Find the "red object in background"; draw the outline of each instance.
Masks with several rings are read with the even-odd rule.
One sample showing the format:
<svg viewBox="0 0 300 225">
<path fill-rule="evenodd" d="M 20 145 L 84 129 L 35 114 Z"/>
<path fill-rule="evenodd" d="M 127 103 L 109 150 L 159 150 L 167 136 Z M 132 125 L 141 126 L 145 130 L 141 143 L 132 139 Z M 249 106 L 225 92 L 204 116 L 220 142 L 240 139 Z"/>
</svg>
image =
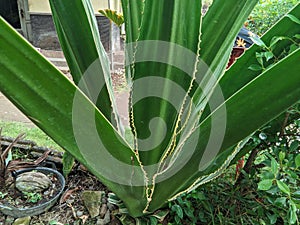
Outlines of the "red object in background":
<svg viewBox="0 0 300 225">
<path fill-rule="evenodd" d="M 246 49 L 247 48 L 241 47 L 233 47 L 231 54 L 230 59 L 227 65 L 227 68 L 229 68 L 236 60 L 239 57 L 243 54 Z M 242 169 L 243 169 L 245 161 L 245 157 L 244 156 L 240 159 L 239 159 L 236 165 L 235 179 L 237 179 L 238 178 L 240 174 Z"/>
<path fill-rule="evenodd" d="M 241 47 L 233 47 L 229 61 L 227 67 L 228 69 L 235 61 L 235 60 L 243 54 L 245 50 L 245 48 Z"/>
<path fill-rule="evenodd" d="M 236 167 L 235 179 L 237 179 L 239 176 L 244 166 L 245 162 L 245 157 L 243 156 L 242 158 L 238 160 Z"/>
</svg>

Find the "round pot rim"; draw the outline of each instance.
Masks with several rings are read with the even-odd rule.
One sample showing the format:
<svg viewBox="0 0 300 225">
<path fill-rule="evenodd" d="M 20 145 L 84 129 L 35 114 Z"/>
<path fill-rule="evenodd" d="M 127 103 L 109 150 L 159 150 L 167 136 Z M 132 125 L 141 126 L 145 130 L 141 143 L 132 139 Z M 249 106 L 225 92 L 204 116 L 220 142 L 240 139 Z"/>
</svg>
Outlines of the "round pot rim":
<svg viewBox="0 0 300 225">
<path fill-rule="evenodd" d="M 11 216 L 17 218 L 29 216 L 32 216 L 40 214 L 49 209 L 55 204 L 59 197 L 62 193 L 65 187 L 65 179 L 62 174 L 58 171 L 47 167 L 34 167 L 30 168 L 27 168 L 16 171 L 18 175 L 27 172 L 37 170 L 35 171 L 41 172 L 47 174 L 51 174 L 51 173 L 55 174 L 59 181 L 61 186 L 59 192 L 48 201 L 43 203 L 36 206 L 25 208 L 20 208 L 13 206 L 5 204 L 0 203 L 0 210 L 3 214 Z"/>
</svg>

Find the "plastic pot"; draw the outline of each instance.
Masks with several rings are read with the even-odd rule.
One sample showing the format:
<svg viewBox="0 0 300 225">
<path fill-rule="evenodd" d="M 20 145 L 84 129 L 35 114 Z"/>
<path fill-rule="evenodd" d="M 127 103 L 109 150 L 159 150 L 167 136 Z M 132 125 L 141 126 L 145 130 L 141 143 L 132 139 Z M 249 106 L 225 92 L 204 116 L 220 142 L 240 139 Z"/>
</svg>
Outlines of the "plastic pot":
<svg viewBox="0 0 300 225">
<path fill-rule="evenodd" d="M 0 202 L 0 210 L 3 214 L 11 216 L 15 218 L 19 218 L 24 217 L 38 215 L 46 211 L 52 207 L 57 201 L 59 197 L 62 193 L 64 189 L 65 185 L 65 180 L 62 174 L 60 173 L 56 170 L 50 168 L 44 167 L 37 167 L 35 168 L 28 168 L 17 171 L 17 175 L 21 174 L 25 172 L 35 171 L 43 173 L 47 175 L 48 174 L 54 174 L 57 178 L 60 183 L 60 189 L 55 196 L 48 201 L 37 205 L 37 206 L 26 208 L 18 208 L 10 205 L 2 204 Z"/>
</svg>

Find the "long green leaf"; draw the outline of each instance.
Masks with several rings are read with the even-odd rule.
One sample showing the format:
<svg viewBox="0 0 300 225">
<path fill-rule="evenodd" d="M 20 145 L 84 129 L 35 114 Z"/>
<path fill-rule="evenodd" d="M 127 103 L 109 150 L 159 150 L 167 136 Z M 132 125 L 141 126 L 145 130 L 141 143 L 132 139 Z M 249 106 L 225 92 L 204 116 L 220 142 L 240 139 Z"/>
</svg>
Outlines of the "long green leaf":
<svg viewBox="0 0 300 225">
<path fill-rule="evenodd" d="M 195 118 L 191 117 L 191 119 L 195 124 L 194 120 L 198 120 L 199 116 L 197 116 L 199 111 L 203 111 L 214 89 L 217 94 L 220 92 L 219 88 L 215 89 L 219 79 L 223 76 L 225 67 L 226 68 L 235 38 L 247 17 L 250 13 L 257 2 L 258 1 L 228 1 L 224 5 L 222 1 L 216 0 L 212 5 L 205 16 L 203 22 L 203 36 L 201 40 L 201 45 L 202 46 L 200 53 L 201 62 L 198 69 L 197 78 L 195 84 L 195 93 L 193 93 L 193 100 L 196 107 L 194 114 Z M 220 99 L 218 104 L 222 104 L 222 99 Z M 217 107 L 210 104 L 209 107 Z"/>
<path fill-rule="evenodd" d="M 246 82 L 242 81 L 235 86 L 234 91 L 225 96 L 226 101 L 214 105 L 205 116 L 198 120 L 204 108 L 209 97 L 201 88 L 215 87 L 219 78 L 223 73 L 233 40 L 244 18 L 256 1 L 227 1 L 215 0 L 210 12 L 202 24 L 201 5 L 194 1 L 154 0 L 122 0 L 123 8 L 126 21 L 126 32 L 129 49 L 129 59 L 127 67 L 128 76 L 133 82 L 133 89 L 131 95 L 131 124 L 135 137 L 135 148 L 131 149 L 108 120 L 109 114 L 101 113 L 88 97 L 93 96 L 87 91 L 87 96 L 49 63 L 1 19 L 0 24 L 0 67 L 0 89 L 4 94 L 57 142 L 82 163 L 124 201 L 131 215 L 136 217 L 154 211 L 181 192 L 192 189 L 220 175 L 236 154 L 245 144 L 247 140 L 240 142 L 258 128 L 298 101 L 300 92 L 299 77 L 300 66 L 297 62 L 300 56 L 299 49 L 260 75 L 256 74 Z M 80 46 L 83 55 L 77 54 L 76 45 L 81 40 L 69 36 L 69 27 L 80 26 L 81 20 L 74 18 L 71 22 L 72 15 L 64 21 L 68 10 L 66 6 L 73 7 L 71 1 L 51 0 L 58 32 L 65 50 L 74 66 L 74 70 L 80 72 L 77 84 L 84 90 L 99 90 L 88 86 L 86 80 L 81 78 L 98 54 L 105 52 L 99 48 L 99 38 L 94 39 L 96 34 L 93 15 L 89 2 L 80 0 L 73 1 L 84 23 L 83 27 L 77 30 L 87 31 L 88 41 L 83 43 L 92 49 L 91 55 Z M 191 89 L 195 77 L 202 82 L 210 79 L 206 69 L 201 67 L 202 60 L 208 65 L 217 79 L 204 83 L 204 87 L 196 85 Z M 110 81 L 106 76 L 105 63 L 99 63 L 100 74 L 104 66 L 104 77 L 99 79 L 108 84 L 104 98 L 109 97 Z M 209 39 L 215 27 L 225 34 Z M 89 59 L 85 65 L 74 61 L 83 60 L 86 55 Z M 289 77 L 285 77 L 285 72 L 288 67 Z M 191 125 L 185 122 L 192 118 Z M 165 125 L 158 120 L 164 120 Z M 219 128 L 226 125 L 226 129 Z M 191 103 L 196 103 L 196 108 Z M 269 89 L 271 83 L 273 88 Z"/>
<path fill-rule="evenodd" d="M 131 116 L 131 124 L 136 137 L 136 148 L 138 149 L 141 160 L 144 165 L 152 165 L 158 162 L 168 147 L 176 127 L 176 120 L 192 80 L 192 73 L 195 66 L 201 25 L 201 4 L 194 4 L 193 0 L 181 1 L 168 0 L 164 1 L 156 0 L 152 1 L 146 0 L 141 8 L 144 9 L 141 19 L 139 33 L 134 41 L 129 47 L 133 52 L 129 52 L 131 67 L 131 72 L 133 83 L 131 101 L 132 105 Z M 181 64 L 191 65 L 189 74 L 172 65 L 174 62 L 174 55 L 178 54 L 177 48 L 181 48 L 195 53 L 191 58 L 182 60 Z M 130 31 L 126 31 L 129 38 L 131 37 Z M 157 21 L 163 21 L 158 26 Z M 132 16 L 127 19 L 125 14 L 126 20 L 130 20 Z"/>
<path fill-rule="evenodd" d="M 247 18 L 258 1 L 257 0 L 227 1 L 225 5 L 223 0 L 215 0 L 205 16 L 203 22 L 203 35 L 201 41 L 201 46 L 203 46 L 201 53 L 201 58 L 209 67 L 211 71 L 215 73 L 216 79 L 220 76 L 226 67 L 228 62 L 230 53 L 232 48 L 234 44 L 235 39 L 244 22 Z"/>
<path fill-rule="evenodd" d="M 0 53 L 1 57 L 0 64 L 0 90 L 24 113 L 39 127 L 49 135 L 55 141 L 84 165 L 103 182 L 106 186 L 117 194 L 130 207 L 132 215 L 140 215 L 147 202 L 142 200 L 145 193 L 143 185 L 144 181 L 144 176 L 134 152 L 91 101 L 59 71 L 50 63 L 11 27 L 0 16 Z M 140 198 L 140 202 L 135 200 Z"/>
<path fill-rule="evenodd" d="M 142 15 L 139 35 L 136 35 L 138 42 L 134 43 L 132 49 L 132 62 L 131 72 L 133 79 L 132 101 L 133 107 L 131 116 L 133 129 L 137 136 L 137 146 L 142 162 L 146 165 L 157 163 L 165 152 L 171 151 L 174 144 L 175 133 L 180 125 L 176 121 L 180 120 L 182 116 L 181 107 L 189 104 L 186 94 L 189 90 L 192 82 L 196 75 L 197 59 L 199 55 L 200 46 L 199 41 L 204 42 L 202 51 L 204 52 L 203 60 L 209 62 L 209 66 L 220 69 L 213 76 L 215 82 L 202 85 L 196 97 L 201 99 L 203 95 L 202 88 L 211 89 L 216 83 L 218 75 L 220 76 L 227 63 L 235 35 L 240 28 L 247 15 L 255 5 L 255 1 L 242 1 L 238 4 L 234 1 L 228 1 L 225 9 L 223 9 L 216 19 L 217 23 L 209 24 L 206 22 L 205 32 L 203 32 L 204 40 L 201 40 L 201 5 L 196 5 L 188 2 L 176 1 L 144 1 L 144 6 L 138 7 L 147 9 Z M 187 58 L 182 57 L 178 58 L 189 67 L 188 71 L 179 71 L 183 68 L 175 68 L 174 55 L 180 55 L 177 50 L 178 46 L 168 45 L 164 46 L 161 41 L 167 41 L 176 44 L 194 52 L 194 56 Z M 223 3 L 220 1 L 215 2 L 211 13 L 207 15 L 208 20 L 211 18 Z M 197 75 L 201 80 L 204 75 L 201 67 Z M 158 62 L 143 62 L 147 60 L 152 53 L 151 59 L 156 59 Z M 157 21 L 165 21 L 159 26 L 155 25 Z M 217 31 L 222 33 L 222 35 L 211 35 Z M 172 98 L 176 98 L 177 103 L 172 102 Z M 210 62 L 211 58 L 215 58 L 215 62 Z M 152 119 L 159 117 L 159 122 Z M 147 42 L 147 40 L 157 40 L 152 42 Z M 130 30 L 128 34 L 130 40 Z M 230 18 L 227 17 L 232 14 Z"/>
<path fill-rule="evenodd" d="M 98 27 L 92 6 L 90 1 L 76 0 L 67 0 L 63 1 L 55 0 L 50 0 L 53 17 L 60 42 L 62 48 L 70 69 L 74 81 L 77 86 L 80 82 L 80 89 L 96 104 L 98 108 L 112 124 L 120 130 L 121 128 L 120 120 L 117 113 L 109 68 L 109 62 L 103 46 L 101 42 Z"/>
<path fill-rule="evenodd" d="M 151 1 L 141 1 L 144 5 L 137 5 L 135 11 L 141 14 L 137 35 L 133 43 L 129 47 L 130 51 L 130 68 L 133 84 L 131 99 L 132 103 L 131 123 L 136 139 L 136 148 L 139 152 L 139 156 L 143 165 L 147 168 L 148 179 L 152 180 L 158 170 L 175 152 L 194 129 L 194 125 L 199 117 L 199 108 L 193 109 L 194 117 L 190 124 L 184 125 L 189 118 L 188 112 L 192 100 L 189 94 L 196 78 L 199 83 L 206 79 L 208 83 L 203 82 L 198 88 L 197 96 L 192 96 L 196 102 L 209 97 L 203 89 L 212 91 L 227 64 L 229 56 L 235 37 L 247 16 L 257 1 L 239 1 L 238 5 L 235 1 L 229 1 L 224 5 L 222 1 L 215 1 L 211 10 L 202 26 L 201 4 L 196 4 L 192 1 L 175 1 L 171 0 L 161 1 L 157 0 Z M 205 69 L 201 68 L 203 61 L 208 64 Z M 125 20 L 135 20 L 133 16 L 127 18 L 125 13 Z M 213 24 L 207 22 L 217 15 Z M 131 39 L 130 29 L 127 33 L 127 39 Z M 214 73 L 206 73 L 211 66 Z M 179 130 L 186 125 L 184 132 L 180 133 Z M 157 25 L 157 21 L 164 21 L 158 25 Z M 203 109 L 207 104 L 202 104 Z M 221 5 L 225 7 L 220 10 Z M 218 35 L 213 34 L 217 31 Z"/>
<path fill-rule="evenodd" d="M 224 163 L 230 156 L 234 154 L 231 147 L 263 125 L 274 118 L 299 100 L 300 92 L 300 87 L 299 83 L 300 79 L 300 64 L 297 63 L 300 56 L 300 50 L 298 50 L 259 76 L 236 93 L 225 102 L 228 116 L 224 118 L 222 114 L 222 107 L 219 107 L 212 115 L 202 122 L 199 128 L 201 130 L 200 135 L 195 131 L 191 136 L 181 151 L 181 157 L 177 157 L 171 167 L 161 173 L 157 179 L 162 181 L 156 185 L 152 201 L 149 209 L 161 207 L 159 199 L 170 198 L 181 189 L 183 191 L 192 184 L 196 186 L 202 183 L 201 177 L 208 174 L 213 174 L 212 178 L 217 176 L 223 172 L 219 170 L 219 165 Z M 215 138 L 222 134 L 211 134 L 211 120 L 214 116 L 221 125 L 223 120 L 226 119 L 226 131 L 224 135 L 224 139 L 220 149 L 217 153 L 214 145 L 206 146 L 211 136 L 216 135 Z M 182 160 L 185 153 L 190 155 L 185 157 L 187 161 L 183 165 Z M 285 75 L 286 68 L 289 68 L 289 77 Z M 194 144 L 195 139 L 199 143 L 195 148 Z M 168 174 L 178 172 L 168 178 Z M 198 182 L 194 181 L 199 177 Z M 195 151 L 191 153 L 191 148 Z M 205 156 L 205 152 L 210 154 Z"/>
<path fill-rule="evenodd" d="M 188 124 L 187 124 L 184 132 L 189 132 L 198 122 L 201 115 L 201 119 L 205 118 L 202 114 L 205 108 L 210 108 L 211 111 L 224 101 L 222 94 L 222 90 L 218 84 L 219 79 L 223 76 L 225 68 L 226 68 L 235 38 L 247 17 L 250 13 L 257 2 L 258 1 L 227 1 L 225 5 L 222 0 L 216 0 L 212 5 L 204 17 L 201 41 L 200 46 L 200 58 L 196 73 L 196 77 L 193 88 L 190 94 L 192 97 L 192 102 L 190 104 L 194 105 L 194 109 L 190 110 L 187 106 L 186 113 L 191 110 Z M 215 89 L 216 96 L 211 97 L 211 96 Z"/>
</svg>

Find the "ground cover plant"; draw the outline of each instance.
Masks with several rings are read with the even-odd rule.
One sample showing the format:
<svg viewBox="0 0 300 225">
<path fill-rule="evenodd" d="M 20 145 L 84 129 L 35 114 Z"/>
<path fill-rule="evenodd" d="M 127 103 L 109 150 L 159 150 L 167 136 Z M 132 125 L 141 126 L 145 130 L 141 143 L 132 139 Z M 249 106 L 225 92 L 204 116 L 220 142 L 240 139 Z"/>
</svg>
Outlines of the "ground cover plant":
<svg viewBox="0 0 300 225">
<path fill-rule="evenodd" d="M 262 35 L 290 10 L 292 8 L 300 1 L 296 0 L 259 0 L 258 4 L 256 6 L 251 13 L 245 24 L 247 28 L 251 30 L 253 32 L 259 35 Z"/>
<path fill-rule="evenodd" d="M 15 137 L 22 133 L 26 134 L 26 135 L 25 139 L 30 140 L 35 142 L 37 146 L 41 146 L 46 147 L 53 149 L 62 151 L 62 150 L 53 140 L 37 127 L 33 127 L 25 125 L 21 122 L 3 121 L 0 120 L 0 128 L 2 128 L 2 135 L 8 137 Z"/>
<path fill-rule="evenodd" d="M 251 47 L 230 69 L 226 70 L 227 64 L 235 37 L 257 1 L 215 0 L 204 17 L 201 14 L 202 6 L 200 1 L 132 1 L 122 0 L 126 31 L 127 52 L 126 71 L 127 81 L 131 89 L 130 106 L 130 124 L 134 143 L 130 145 L 124 136 L 124 130 L 116 112 L 108 61 L 100 41 L 93 10 L 89 1 L 65 1 L 51 0 L 52 13 L 61 44 L 66 56 L 75 85 L 66 78 L 37 52 L 1 18 L 0 25 L 2 31 L 0 35 L 1 79 L 0 90 L 34 122 L 70 154 L 83 164 L 123 201 L 130 215 L 136 218 L 156 212 L 183 193 L 189 192 L 221 175 L 246 145 L 255 131 L 299 101 L 299 72 L 300 66 L 297 62 L 300 56 L 299 48 L 294 48 L 284 57 L 267 66 L 271 54 L 264 54 L 265 59 L 255 56 L 258 51 L 276 35 L 280 36 L 293 37 L 299 33 L 300 28 L 297 22 L 300 8 L 299 3 L 290 13 L 291 17 L 285 17 L 261 39 L 255 40 L 258 45 Z M 290 46 L 289 42 L 283 41 L 276 45 L 277 49 L 284 49 Z M 267 61 L 263 68 L 254 66 L 262 60 Z"/>
<path fill-rule="evenodd" d="M 253 135 L 251 140 L 248 144 L 252 147 L 251 153 L 246 158 L 246 164 L 244 169 L 237 175 L 236 164 L 229 167 L 224 174 L 210 183 L 205 185 L 190 193 L 184 195 L 169 204 L 171 218 L 173 218 L 173 224 L 299 224 L 300 214 L 299 215 L 300 203 L 299 189 L 300 191 L 299 169 L 300 161 L 299 146 L 300 128 L 299 119 L 300 115 L 299 104 L 285 113 L 283 117 L 277 118 L 276 123 L 280 124 L 280 129 L 270 129 L 272 123 L 268 124 Z"/>
</svg>

